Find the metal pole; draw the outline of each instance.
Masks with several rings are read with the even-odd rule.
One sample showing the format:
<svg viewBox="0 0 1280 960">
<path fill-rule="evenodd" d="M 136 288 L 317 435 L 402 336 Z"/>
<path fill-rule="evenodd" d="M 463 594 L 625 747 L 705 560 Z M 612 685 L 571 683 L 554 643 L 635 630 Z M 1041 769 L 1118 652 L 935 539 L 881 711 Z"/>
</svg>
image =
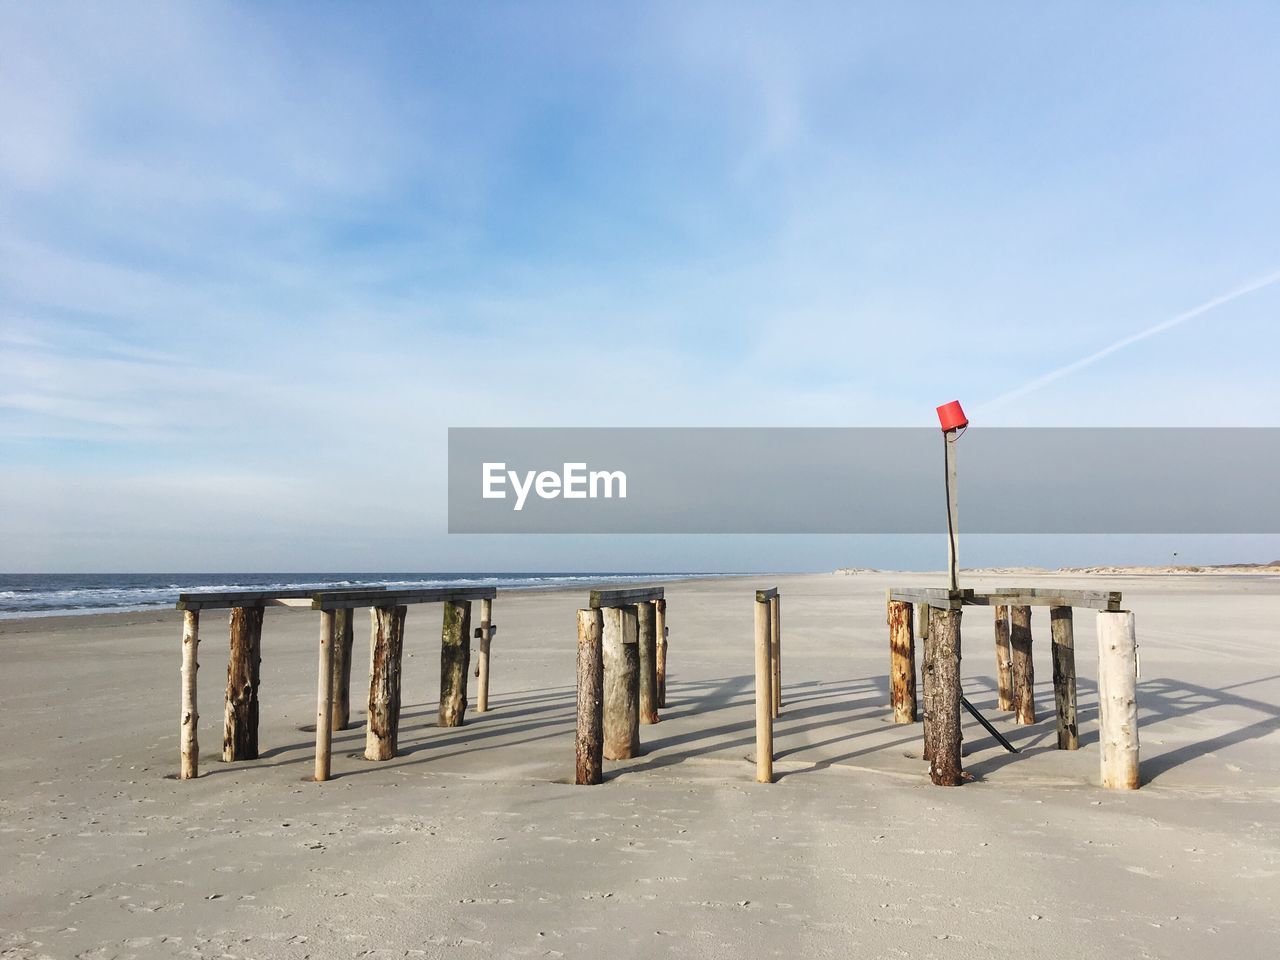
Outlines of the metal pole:
<svg viewBox="0 0 1280 960">
<path fill-rule="evenodd" d="M 958 520 L 956 461 L 955 447 L 958 431 L 950 430 L 944 433 L 947 503 L 949 590 L 954 591 L 958 590 L 958 538 L 957 534 Z"/>
</svg>

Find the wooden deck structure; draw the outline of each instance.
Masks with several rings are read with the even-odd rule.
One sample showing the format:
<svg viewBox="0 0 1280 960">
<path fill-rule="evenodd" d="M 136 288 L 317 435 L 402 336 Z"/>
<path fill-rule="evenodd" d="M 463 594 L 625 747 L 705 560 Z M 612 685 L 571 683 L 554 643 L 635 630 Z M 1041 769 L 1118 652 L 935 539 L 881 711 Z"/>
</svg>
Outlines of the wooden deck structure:
<svg viewBox="0 0 1280 960">
<path fill-rule="evenodd" d="M 1133 614 L 1121 609 L 1122 597 L 1119 591 L 1013 587 L 991 590 L 916 588 L 888 590 L 887 615 L 890 631 L 890 684 L 893 715 L 896 723 L 916 722 L 915 638 L 923 641 L 921 668 L 924 709 L 924 752 L 934 784 L 957 785 L 963 781 L 960 753 L 960 622 L 965 606 L 994 606 L 998 707 L 1013 712 L 1016 724 L 1036 723 L 1031 624 L 1033 607 L 1049 607 L 1058 749 L 1079 749 L 1073 608 L 1096 610 L 1099 645 L 1099 706 L 1102 785 L 1117 789 L 1136 789 L 1139 783 L 1136 689 L 1136 637 Z"/>
<path fill-rule="evenodd" d="M 466 707 L 472 601 L 482 601 L 481 624 L 475 634 L 481 641 L 483 665 L 478 699 L 488 708 L 488 648 L 493 635 L 492 606 L 497 588 L 432 588 L 397 590 L 371 587 L 344 590 L 205 592 L 180 594 L 176 607 L 184 612 L 180 738 L 180 780 L 199 776 L 198 711 L 199 622 L 202 610 L 230 609 L 230 653 L 224 723 L 223 760 L 230 761 L 257 759 L 261 637 L 264 610 L 268 605 L 320 612 L 314 780 L 321 783 L 330 777 L 332 731 L 349 726 L 349 692 L 353 639 L 352 610 L 368 607 L 371 615 L 370 676 L 365 758 L 384 761 L 396 755 L 400 705 L 400 678 L 405 614 L 408 605 L 439 602 L 444 605 L 442 636 L 439 724 L 443 726 L 463 725 Z"/>
</svg>

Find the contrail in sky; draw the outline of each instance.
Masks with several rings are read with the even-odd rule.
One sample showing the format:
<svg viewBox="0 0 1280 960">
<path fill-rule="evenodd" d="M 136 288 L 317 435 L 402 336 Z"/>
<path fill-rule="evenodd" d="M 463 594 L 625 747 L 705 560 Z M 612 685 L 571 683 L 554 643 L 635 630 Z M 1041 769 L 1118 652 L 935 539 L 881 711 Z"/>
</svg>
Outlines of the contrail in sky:
<svg viewBox="0 0 1280 960">
<path fill-rule="evenodd" d="M 1238 298 L 1280 282 L 1280 269 L 1260 278 L 1207 301 L 1185 312 L 1121 339 L 1087 356 L 1042 375 L 981 405 L 981 407 L 990 407 L 1025 395 L 1090 365 L 1128 346 L 1156 335 L 1201 315 Z"/>
</svg>

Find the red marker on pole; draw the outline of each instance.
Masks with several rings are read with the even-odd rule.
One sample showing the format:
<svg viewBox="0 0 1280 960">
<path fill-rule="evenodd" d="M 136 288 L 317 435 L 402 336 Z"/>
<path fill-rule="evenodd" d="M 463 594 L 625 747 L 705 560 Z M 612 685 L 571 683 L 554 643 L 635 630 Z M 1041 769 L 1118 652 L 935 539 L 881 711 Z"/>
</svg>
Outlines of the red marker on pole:
<svg viewBox="0 0 1280 960">
<path fill-rule="evenodd" d="M 958 523 L 957 484 L 955 453 L 955 442 L 969 423 L 958 400 L 952 401 L 936 408 L 944 439 L 946 474 L 949 590 L 958 591 L 958 571 L 959 567 L 957 531 Z"/>
</svg>

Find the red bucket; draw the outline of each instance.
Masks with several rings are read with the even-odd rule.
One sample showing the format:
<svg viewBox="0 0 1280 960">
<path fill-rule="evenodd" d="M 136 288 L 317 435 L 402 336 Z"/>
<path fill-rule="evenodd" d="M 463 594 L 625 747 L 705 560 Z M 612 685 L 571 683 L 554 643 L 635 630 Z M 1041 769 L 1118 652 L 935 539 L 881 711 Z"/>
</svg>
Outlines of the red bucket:
<svg viewBox="0 0 1280 960">
<path fill-rule="evenodd" d="M 959 401 L 952 401 L 936 408 L 937 413 L 943 432 L 962 429 L 968 425 L 968 420 L 964 413 Z"/>
</svg>

